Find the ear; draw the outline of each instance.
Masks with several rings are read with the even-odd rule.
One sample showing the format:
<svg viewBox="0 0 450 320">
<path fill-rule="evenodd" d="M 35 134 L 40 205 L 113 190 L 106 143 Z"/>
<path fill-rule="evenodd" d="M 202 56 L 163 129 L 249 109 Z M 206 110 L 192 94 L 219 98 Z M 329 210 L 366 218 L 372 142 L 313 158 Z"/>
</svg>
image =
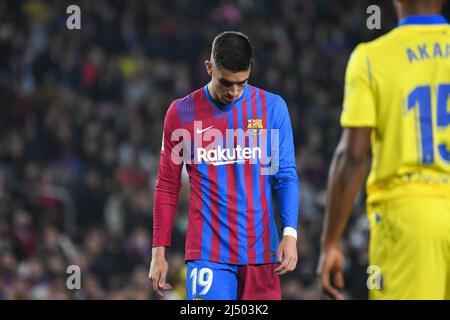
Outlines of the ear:
<svg viewBox="0 0 450 320">
<path fill-rule="evenodd" d="M 212 76 L 212 62 L 209 60 L 205 60 L 205 65 L 207 73 L 211 76 Z"/>
</svg>

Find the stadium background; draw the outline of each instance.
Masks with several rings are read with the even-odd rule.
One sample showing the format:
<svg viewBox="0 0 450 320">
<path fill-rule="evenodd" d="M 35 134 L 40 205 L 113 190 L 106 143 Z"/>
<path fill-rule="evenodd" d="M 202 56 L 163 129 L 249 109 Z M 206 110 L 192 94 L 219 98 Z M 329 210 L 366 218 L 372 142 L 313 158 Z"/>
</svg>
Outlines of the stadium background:
<svg viewBox="0 0 450 320">
<path fill-rule="evenodd" d="M 151 248 L 153 188 L 156 177 L 164 114 L 171 101 L 205 84 L 209 80 L 202 64 L 209 56 L 212 39 L 217 33 L 227 30 L 237 30 L 248 34 L 255 48 L 256 62 L 250 83 L 283 96 L 288 104 L 294 131 L 301 192 L 299 263 L 296 271 L 282 277 L 283 298 L 288 299 L 325 299 L 315 280 L 324 207 L 326 178 L 330 160 L 340 134 L 339 124 L 345 67 L 350 53 L 357 43 L 370 40 L 392 29 L 397 24 L 391 1 L 271 0 L 203 1 L 81 1 L 0 1 L 0 299 L 156 299 L 147 278 Z M 354 299 L 367 299 L 366 278 L 368 234 L 363 197 L 361 193 L 345 237 L 347 296 Z M 168 280 L 176 289 L 166 294 L 170 300 L 184 298 L 184 265 L 183 258 L 188 192 L 184 178 L 173 236 L 173 247 L 168 250 L 170 272 Z M 80 266 L 82 273 L 82 289 L 69 291 L 66 286 L 66 267 L 72 264 Z M 368 30 L 366 7 L 375 3 L 382 8 L 382 30 Z M 81 30 L 66 29 L 66 7 L 75 3 L 81 7 Z"/>
</svg>

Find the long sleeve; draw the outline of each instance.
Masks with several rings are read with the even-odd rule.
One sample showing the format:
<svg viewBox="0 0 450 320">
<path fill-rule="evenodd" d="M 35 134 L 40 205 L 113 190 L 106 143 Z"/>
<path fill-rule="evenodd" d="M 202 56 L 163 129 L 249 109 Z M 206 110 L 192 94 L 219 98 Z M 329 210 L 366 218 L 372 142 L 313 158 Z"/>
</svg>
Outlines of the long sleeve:
<svg viewBox="0 0 450 320">
<path fill-rule="evenodd" d="M 279 137 L 279 143 L 272 146 L 272 159 L 275 163 L 275 172 L 273 175 L 274 187 L 277 193 L 278 204 L 282 228 L 291 227 L 297 230 L 299 206 L 299 184 L 296 166 L 295 153 L 292 129 L 288 110 L 285 101 L 280 97 L 277 102 L 273 128 L 278 129 Z"/>
<path fill-rule="evenodd" d="M 172 232 L 179 192 L 181 185 L 181 172 L 183 164 L 182 160 L 183 156 L 182 141 L 173 141 L 172 137 L 173 131 L 179 127 L 179 122 L 175 103 L 172 103 L 167 112 L 165 117 L 164 128 L 160 158 L 158 170 L 158 178 L 156 184 L 154 195 L 153 220 L 153 247 L 160 246 L 170 246 Z"/>
</svg>

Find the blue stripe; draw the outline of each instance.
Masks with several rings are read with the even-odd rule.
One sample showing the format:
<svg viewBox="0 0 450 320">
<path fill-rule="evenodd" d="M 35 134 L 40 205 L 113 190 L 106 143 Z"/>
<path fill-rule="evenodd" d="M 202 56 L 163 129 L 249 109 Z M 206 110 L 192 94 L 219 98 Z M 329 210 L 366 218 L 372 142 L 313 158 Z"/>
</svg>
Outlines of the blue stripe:
<svg viewBox="0 0 450 320">
<path fill-rule="evenodd" d="M 247 230 L 246 227 L 246 214 L 247 208 L 246 189 L 244 179 L 244 164 L 235 163 L 236 173 L 236 184 L 237 206 L 237 221 L 238 243 L 238 264 L 247 264 L 248 262 Z M 235 127 L 241 129 L 243 128 L 243 113 L 242 102 L 237 105 L 237 123 Z M 240 134 L 239 133 L 237 141 L 238 145 L 242 147 L 244 146 L 244 135 Z"/>
<path fill-rule="evenodd" d="M 202 234 L 202 244 L 201 259 L 209 260 L 211 252 L 212 233 L 211 218 L 211 211 L 210 207 L 211 199 L 209 189 L 208 172 L 208 168 L 206 163 L 202 162 L 203 163 L 198 164 L 198 170 L 201 175 L 201 180 L 202 202 L 202 215 L 204 220 Z"/>
<path fill-rule="evenodd" d="M 179 118 L 181 123 L 188 123 L 194 121 L 194 104 L 193 95 L 191 94 L 189 95 L 176 101 L 176 106 L 178 113 Z"/>
<path fill-rule="evenodd" d="M 404 18 L 400 21 L 399 20 L 398 26 L 411 25 L 422 25 L 443 24 L 448 24 L 448 22 L 445 18 L 444 16 L 437 14 L 431 14 L 427 15 L 411 15 Z"/>
<path fill-rule="evenodd" d="M 228 111 L 225 110 L 225 111 L 218 108 L 216 106 L 212 105 L 211 107 L 213 108 L 213 118 L 215 119 L 219 119 L 225 117 L 226 115 L 227 117 Z"/>
<path fill-rule="evenodd" d="M 219 212 L 219 224 L 220 246 L 220 261 L 227 262 L 229 261 L 229 237 L 228 214 L 228 192 L 227 169 L 227 165 L 217 166 L 218 190 Z"/>
</svg>

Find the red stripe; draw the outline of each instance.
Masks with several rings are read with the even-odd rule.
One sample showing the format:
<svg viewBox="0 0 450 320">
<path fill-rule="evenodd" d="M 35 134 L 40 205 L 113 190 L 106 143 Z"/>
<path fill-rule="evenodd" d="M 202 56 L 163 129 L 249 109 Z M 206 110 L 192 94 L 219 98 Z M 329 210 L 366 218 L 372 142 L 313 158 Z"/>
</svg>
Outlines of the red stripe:
<svg viewBox="0 0 450 320">
<path fill-rule="evenodd" d="M 267 200 L 265 194 L 265 188 L 264 175 L 260 175 L 261 197 L 261 203 L 263 211 L 263 233 L 264 259 L 264 263 L 271 263 L 270 250 L 270 238 L 269 215 L 269 210 Z M 261 106 L 263 121 L 263 128 L 268 130 L 271 129 L 267 127 L 267 118 L 266 101 L 265 94 L 263 90 L 259 89 L 261 104 L 263 105 Z M 262 141 L 268 148 L 269 144 L 266 140 L 267 138 L 267 131 L 263 130 L 262 137 Z M 263 156 L 267 154 L 267 151 L 262 151 Z"/>
<path fill-rule="evenodd" d="M 237 232 L 238 234 L 237 225 L 237 205 L 236 182 L 236 171 L 234 165 L 227 165 L 227 177 L 229 200 L 229 210 L 228 214 L 229 232 L 229 256 L 230 254 L 229 263 L 232 264 L 238 264 L 238 246 L 239 248 Z M 237 109 L 235 106 L 232 110 L 233 124 L 233 133 L 237 126 Z M 233 146 L 226 146 L 229 147 L 233 147 L 237 145 L 237 141 L 236 136 L 233 140 Z"/>
<path fill-rule="evenodd" d="M 248 263 L 256 263 L 255 241 L 256 243 L 255 225 L 254 214 L 253 191 L 253 183 L 252 166 L 249 161 L 244 164 L 244 180 L 246 193 L 247 205 L 246 219 L 247 237 L 247 243 Z M 246 127 L 247 121 L 249 119 L 247 109 L 247 100 L 244 100 L 242 108 L 243 108 L 243 122 Z M 253 87 L 249 87 L 251 88 L 251 102 L 253 106 L 256 102 L 255 97 L 255 92 Z M 245 138 L 245 147 L 249 146 L 249 136 L 245 126 L 246 133 Z"/>
</svg>

